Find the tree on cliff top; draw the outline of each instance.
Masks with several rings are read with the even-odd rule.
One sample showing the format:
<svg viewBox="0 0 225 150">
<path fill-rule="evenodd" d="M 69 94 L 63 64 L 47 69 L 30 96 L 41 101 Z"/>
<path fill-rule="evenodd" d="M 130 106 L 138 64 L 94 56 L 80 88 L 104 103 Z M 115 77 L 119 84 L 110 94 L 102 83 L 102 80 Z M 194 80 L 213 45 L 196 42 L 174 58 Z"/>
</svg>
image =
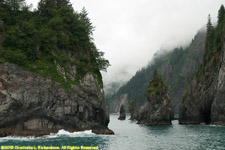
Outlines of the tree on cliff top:
<svg viewBox="0 0 225 150">
<path fill-rule="evenodd" d="M 76 12 L 68 0 L 41 0 L 38 5 L 38 9 L 34 11 L 30 11 L 29 9 L 23 9 L 27 6 L 21 4 L 25 0 L 5 0 L 4 7 L 0 7 L 0 18 L 3 23 L 4 21 L 4 38 L 0 46 L 0 63 L 8 62 L 16 64 L 28 70 L 51 78 L 67 87 L 68 85 L 75 84 L 79 84 L 79 81 L 85 74 L 90 73 L 94 74 L 97 78 L 101 87 L 103 87 L 100 70 L 105 70 L 109 66 L 109 62 L 103 56 L 104 53 L 98 50 L 94 44 L 92 35 L 93 27 L 86 10 L 82 10 L 80 13 Z M 77 75 L 71 78 L 70 68 L 68 68 L 68 64 L 76 66 L 77 70 Z M 60 65 L 66 73 L 61 75 L 56 66 L 56 65 Z M 14 7 L 14 2 L 16 3 Z"/>
<path fill-rule="evenodd" d="M 212 26 L 210 14 L 208 17 L 208 21 L 206 26 L 207 28 L 207 35 L 206 40 L 205 53 L 203 59 L 203 63 L 199 69 L 197 75 L 197 77 L 201 77 L 205 72 L 205 66 L 209 63 L 212 58 L 216 56 L 216 54 L 222 50 L 223 43 L 224 39 L 225 25 L 225 19 L 224 21 L 225 15 L 225 10 L 223 5 L 222 4 L 218 12 L 218 18 L 217 22 L 218 22 L 217 26 L 215 26 L 215 28 Z M 217 71 L 216 68 L 217 68 L 216 66 L 214 70 L 215 72 Z"/>
<path fill-rule="evenodd" d="M 209 13 L 208 17 L 207 28 L 207 35 L 210 35 L 213 31 L 213 24 L 212 26 L 211 17 Z"/>
<path fill-rule="evenodd" d="M 158 74 L 157 70 L 155 70 L 153 75 L 153 79 L 150 81 L 147 91 L 147 95 L 154 94 L 159 95 L 167 91 L 167 87 L 164 83 L 162 79 L 162 76 Z"/>
<path fill-rule="evenodd" d="M 225 15 L 225 10 L 224 5 L 221 5 L 221 6 L 218 12 L 218 22 L 217 20 L 218 24 L 219 24 L 223 22 Z"/>
</svg>

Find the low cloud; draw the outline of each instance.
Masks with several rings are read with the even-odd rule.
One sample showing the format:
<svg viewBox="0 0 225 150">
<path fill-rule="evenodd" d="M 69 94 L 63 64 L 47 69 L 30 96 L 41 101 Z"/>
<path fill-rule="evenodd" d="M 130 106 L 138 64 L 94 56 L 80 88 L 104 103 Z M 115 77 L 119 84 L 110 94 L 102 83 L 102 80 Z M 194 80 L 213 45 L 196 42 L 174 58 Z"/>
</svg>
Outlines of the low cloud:
<svg viewBox="0 0 225 150">
<path fill-rule="evenodd" d="M 147 65 L 152 58 L 155 52 L 160 49 L 170 49 L 182 45 L 187 45 L 201 27 L 202 28 L 207 22 L 208 14 L 211 14 L 213 22 L 216 22 L 218 10 L 223 1 L 219 0 L 161 0 L 154 1 L 152 0 L 77 0 L 72 0 L 71 2 L 76 11 L 80 11 L 84 6 L 89 13 L 90 18 L 96 28 L 94 32 L 94 38 L 98 49 L 105 52 L 105 57 L 110 61 L 111 67 L 109 67 L 107 73 L 103 73 L 104 84 L 107 85 L 114 82 L 124 82 L 129 80 L 135 73 L 139 69 Z M 28 4 L 33 3 L 35 8 L 37 1 L 35 0 L 28 0 Z"/>
</svg>

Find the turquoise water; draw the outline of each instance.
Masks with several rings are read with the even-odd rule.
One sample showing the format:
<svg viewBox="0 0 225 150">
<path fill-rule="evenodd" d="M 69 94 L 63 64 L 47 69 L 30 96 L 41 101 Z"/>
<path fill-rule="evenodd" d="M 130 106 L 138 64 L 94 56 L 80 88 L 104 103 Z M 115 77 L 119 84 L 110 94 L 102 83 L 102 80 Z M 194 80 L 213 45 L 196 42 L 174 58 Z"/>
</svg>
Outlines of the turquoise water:
<svg viewBox="0 0 225 150">
<path fill-rule="evenodd" d="M 99 150 L 148 150 L 153 149 L 159 150 L 163 149 L 170 150 L 202 150 L 225 149 L 225 127 L 210 126 L 190 125 L 178 125 L 178 121 L 173 121 L 173 126 L 155 127 L 147 127 L 143 125 L 137 125 L 135 121 L 126 120 L 122 121 L 117 120 L 118 115 L 110 115 L 110 121 L 109 128 L 115 132 L 115 135 L 97 135 L 93 134 L 89 131 L 75 133 L 69 134 L 68 132 L 61 130 L 58 134 L 54 134 L 49 136 L 37 138 L 26 138 L 12 137 L 0 138 L 0 145 L 19 146 L 52 146 L 56 147 L 57 146 L 61 148 L 61 146 L 78 146 L 76 147 L 85 146 L 94 147 L 98 146 Z"/>
</svg>

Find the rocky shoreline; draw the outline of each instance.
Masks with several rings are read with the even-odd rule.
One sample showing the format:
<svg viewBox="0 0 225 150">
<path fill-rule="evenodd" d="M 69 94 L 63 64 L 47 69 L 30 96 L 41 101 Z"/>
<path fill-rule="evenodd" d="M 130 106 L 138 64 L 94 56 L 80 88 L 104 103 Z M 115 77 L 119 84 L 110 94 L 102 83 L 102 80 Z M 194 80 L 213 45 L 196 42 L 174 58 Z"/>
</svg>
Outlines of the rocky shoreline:
<svg viewBox="0 0 225 150">
<path fill-rule="evenodd" d="M 55 133 L 59 130 L 63 129 L 69 131 L 83 131 L 88 129 L 97 134 L 113 134 L 112 130 L 108 129 L 109 118 L 109 114 L 104 102 L 104 98 L 103 94 L 99 89 L 97 80 L 90 74 L 85 75 L 81 81 L 80 85 L 73 85 L 70 91 L 67 91 L 58 84 L 48 79 L 25 70 L 18 66 L 10 63 L 0 64 L 0 136 L 20 135 L 23 136 L 40 136 L 47 135 L 51 133 Z"/>
<path fill-rule="evenodd" d="M 28 136 L 39 137 L 52 134 L 53 133 L 58 133 L 59 130 L 43 131 L 38 131 L 34 132 L 34 131 L 16 130 L 12 128 L 4 128 L 6 129 L 1 129 L 0 132 L 0 137 L 13 136 L 19 136 L 24 137 Z M 112 130 L 108 129 L 78 129 L 74 130 L 69 130 L 68 132 L 72 133 L 77 132 L 79 132 L 87 130 L 92 130 L 92 133 L 97 134 L 103 134 L 110 135 L 114 135 L 114 132 Z"/>
</svg>

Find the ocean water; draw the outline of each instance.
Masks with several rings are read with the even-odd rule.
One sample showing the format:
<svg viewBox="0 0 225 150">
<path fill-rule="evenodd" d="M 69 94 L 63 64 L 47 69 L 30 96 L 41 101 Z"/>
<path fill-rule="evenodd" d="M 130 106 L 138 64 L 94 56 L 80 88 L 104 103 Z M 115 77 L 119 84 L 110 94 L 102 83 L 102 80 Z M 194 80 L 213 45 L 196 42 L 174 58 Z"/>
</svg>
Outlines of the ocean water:
<svg viewBox="0 0 225 150">
<path fill-rule="evenodd" d="M 0 149 L 7 148 L 2 146 L 14 146 L 10 149 L 20 148 L 25 146 L 36 147 L 38 150 L 38 146 L 47 147 L 57 147 L 67 149 L 75 148 L 76 147 L 81 149 L 81 146 L 88 147 L 98 147 L 99 150 L 162 150 L 216 150 L 225 149 L 225 127 L 222 127 L 206 125 L 202 126 L 198 125 L 178 125 L 178 121 L 173 121 L 173 125 L 171 126 L 148 127 L 143 125 L 136 124 L 136 121 L 125 120 L 123 121 L 117 120 L 118 115 L 110 115 L 110 121 L 109 128 L 115 132 L 115 135 L 96 135 L 89 131 L 73 133 L 69 133 L 61 129 L 58 134 L 53 134 L 48 136 L 35 138 L 33 137 L 24 138 L 16 137 L 10 137 L 0 138 Z"/>
</svg>

